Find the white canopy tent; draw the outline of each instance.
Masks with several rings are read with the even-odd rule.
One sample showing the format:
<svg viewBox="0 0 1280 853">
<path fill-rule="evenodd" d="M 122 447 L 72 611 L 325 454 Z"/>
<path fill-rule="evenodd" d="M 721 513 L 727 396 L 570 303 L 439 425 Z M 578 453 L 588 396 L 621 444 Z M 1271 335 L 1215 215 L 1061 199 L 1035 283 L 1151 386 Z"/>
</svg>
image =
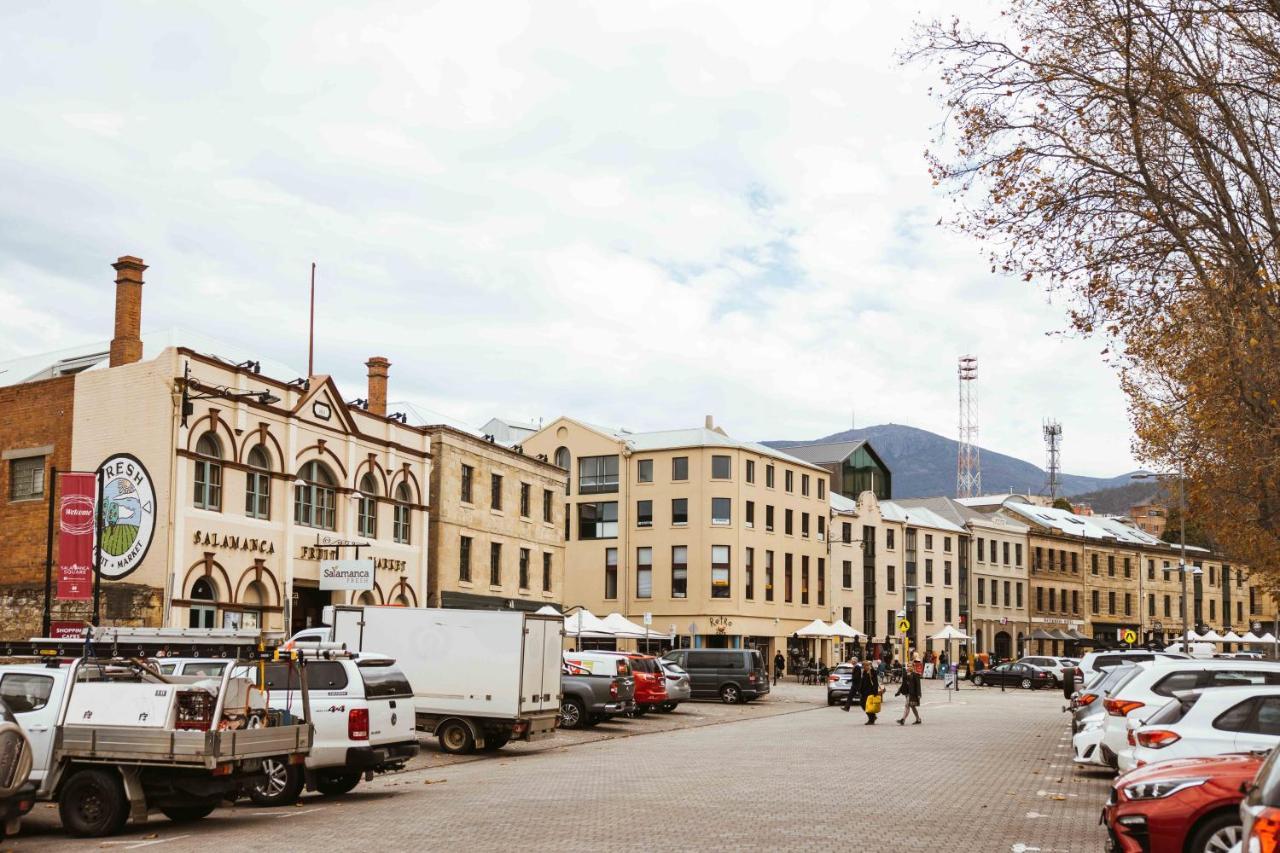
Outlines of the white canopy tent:
<svg viewBox="0 0 1280 853">
<path fill-rule="evenodd" d="M 966 640 L 970 639 L 969 635 L 947 623 L 942 630 L 930 636 L 930 639 L 946 641 L 947 656 L 950 666 L 955 666 L 951 653 L 950 644 L 952 640 Z M 944 685 L 949 691 L 953 688 L 958 690 L 958 678 L 952 678 L 949 683 L 944 680 Z M 948 701 L 950 701 L 950 691 L 948 693 Z M 958 666 L 956 670 L 958 676 Z"/>
<path fill-rule="evenodd" d="M 812 622 L 795 632 L 795 635 L 800 638 L 826 639 L 833 636 L 832 631 L 830 626 L 818 619 L 814 619 Z"/>
<path fill-rule="evenodd" d="M 621 638 L 644 639 L 648 638 L 649 633 L 647 629 L 630 621 L 617 612 L 611 612 L 602 621 L 607 630 L 611 632 L 614 637 Z"/>
<path fill-rule="evenodd" d="M 851 639 L 864 638 L 868 636 L 849 625 L 843 620 L 838 620 L 829 626 L 830 636 Z"/>
<path fill-rule="evenodd" d="M 560 611 L 551 605 L 545 605 L 536 611 L 536 614 L 541 615 L 561 615 Z"/>
<path fill-rule="evenodd" d="M 573 637 L 605 638 L 615 636 L 610 628 L 598 617 L 585 608 L 581 608 L 574 613 L 564 617 L 566 635 Z"/>
</svg>

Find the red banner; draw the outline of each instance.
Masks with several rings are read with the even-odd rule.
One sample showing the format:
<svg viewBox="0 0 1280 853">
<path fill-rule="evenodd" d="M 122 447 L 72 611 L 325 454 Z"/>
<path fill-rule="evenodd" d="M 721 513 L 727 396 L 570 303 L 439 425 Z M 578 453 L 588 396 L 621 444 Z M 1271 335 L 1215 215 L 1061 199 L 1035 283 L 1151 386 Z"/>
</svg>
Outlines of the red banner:
<svg viewBox="0 0 1280 853">
<path fill-rule="evenodd" d="M 92 473 L 63 473 L 59 475 L 60 486 L 57 599 L 62 600 L 92 600 L 93 576 L 93 551 L 95 535 L 95 519 L 96 475 Z"/>
</svg>

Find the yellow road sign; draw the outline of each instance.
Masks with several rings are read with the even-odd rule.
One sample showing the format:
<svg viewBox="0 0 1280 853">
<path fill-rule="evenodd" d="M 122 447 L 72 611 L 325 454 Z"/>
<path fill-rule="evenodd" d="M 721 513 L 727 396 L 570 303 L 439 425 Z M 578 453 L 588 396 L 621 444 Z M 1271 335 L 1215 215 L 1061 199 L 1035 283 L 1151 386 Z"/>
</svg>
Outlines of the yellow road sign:
<svg viewBox="0 0 1280 853">
<path fill-rule="evenodd" d="M 1131 645 L 1135 643 L 1137 639 L 1137 633 L 1132 629 L 1126 629 L 1123 633 L 1123 639 L 1125 643 Z"/>
<path fill-rule="evenodd" d="M 910 628 L 910 623 L 908 619 L 902 617 L 897 624 L 898 632 L 904 634 L 908 632 Z"/>
</svg>

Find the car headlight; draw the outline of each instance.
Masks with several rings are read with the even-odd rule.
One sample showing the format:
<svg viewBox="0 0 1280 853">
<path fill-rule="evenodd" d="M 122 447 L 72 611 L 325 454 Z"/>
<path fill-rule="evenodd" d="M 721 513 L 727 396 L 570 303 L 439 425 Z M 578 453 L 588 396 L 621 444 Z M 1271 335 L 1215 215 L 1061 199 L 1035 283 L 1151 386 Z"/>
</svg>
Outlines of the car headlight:
<svg viewBox="0 0 1280 853">
<path fill-rule="evenodd" d="M 1123 790 L 1127 798 L 1131 800 L 1146 800 L 1164 798 L 1186 789 L 1204 784 L 1208 780 L 1204 778 L 1191 778 L 1189 779 L 1173 779 L 1139 783 L 1125 786 Z"/>
</svg>

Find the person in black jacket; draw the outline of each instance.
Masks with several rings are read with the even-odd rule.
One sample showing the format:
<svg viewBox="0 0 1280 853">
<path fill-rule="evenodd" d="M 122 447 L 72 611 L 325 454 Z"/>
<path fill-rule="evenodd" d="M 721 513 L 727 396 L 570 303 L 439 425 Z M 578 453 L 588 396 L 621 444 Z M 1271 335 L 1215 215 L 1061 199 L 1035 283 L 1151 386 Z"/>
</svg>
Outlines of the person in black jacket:
<svg viewBox="0 0 1280 853">
<path fill-rule="evenodd" d="M 871 697 L 880 695 L 879 682 L 873 664 L 869 660 L 863 662 L 861 667 L 855 669 L 852 675 L 850 697 L 856 693 L 867 716 L 866 725 L 874 725 L 876 720 L 876 713 L 866 710 Z M 845 705 L 848 711 L 848 698 Z"/>
<path fill-rule="evenodd" d="M 906 696 L 906 701 L 903 714 L 896 722 L 900 725 L 904 725 L 909 714 L 914 713 L 915 717 L 914 724 L 921 724 L 922 721 L 918 710 L 921 698 L 921 680 L 914 667 L 908 667 L 896 695 Z"/>
</svg>

